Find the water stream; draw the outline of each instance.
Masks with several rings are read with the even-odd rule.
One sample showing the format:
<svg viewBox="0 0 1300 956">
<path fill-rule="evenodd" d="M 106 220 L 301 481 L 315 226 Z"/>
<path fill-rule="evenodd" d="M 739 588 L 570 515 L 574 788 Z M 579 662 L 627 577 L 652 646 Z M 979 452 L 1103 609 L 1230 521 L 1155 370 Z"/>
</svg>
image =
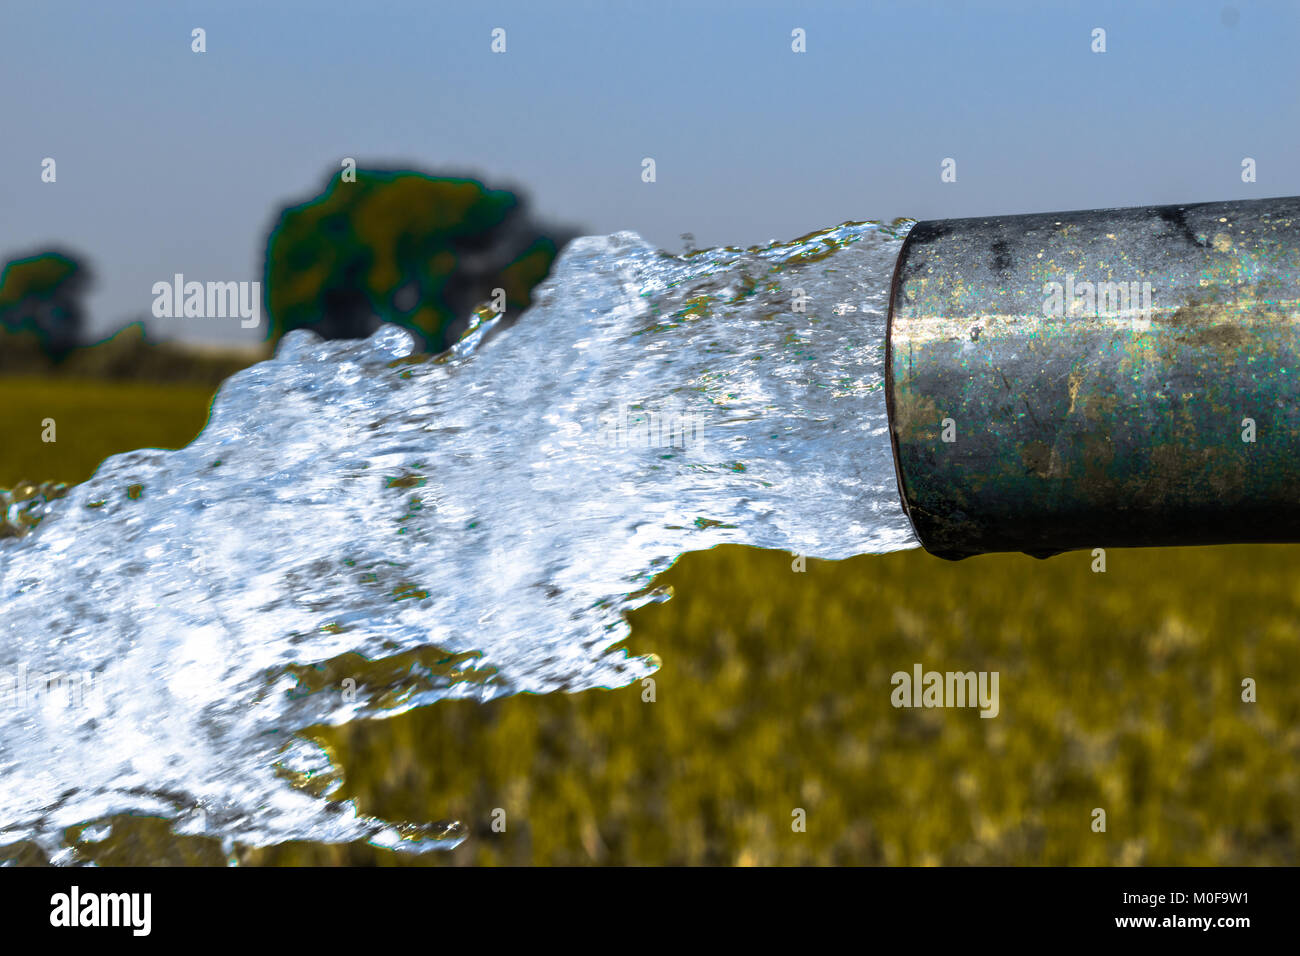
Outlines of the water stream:
<svg viewBox="0 0 1300 956">
<path fill-rule="evenodd" d="M 850 223 L 786 243 L 669 256 L 627 232 L 569 244 L 528 311 L 508 328 L 485 318 L 449 354 L 415 356 L 409 335 L 389 325 L 365 341 L 323 342 L 305 331 L 288 335 L 274 356 L 223 383 L 204 431 L 183 450 L 140 450 L 106 459 L 91 480 L 50 501 L 40 494 L 0 502 L 19 535 L 0 540 L 0 845 L 33 842 L 54 862 L 76 862 L 64 830 L 129 812 L 166 817 L 176 833 L 216 836 L 226 845 L 364 839 L 397 849 L 433 850 L 461 839 L 437 827 L 393 826 L 328 797 L 337 771 L 300 730 L 393 714 L 446 699 L 620 687 L 654 671 L 655 661 L 626 654 L 627 610 L 658 599 L 652 580 L 683 553 L 731 542 L 833 560 L 915 546 L 896 493 L 883 394 L 883 342 L 890 271 L 909 223 Z M 397 661 L 390 673 L 356 664 Z M 101 823 L 81 838 L 106 835 Z"/>
</svg>

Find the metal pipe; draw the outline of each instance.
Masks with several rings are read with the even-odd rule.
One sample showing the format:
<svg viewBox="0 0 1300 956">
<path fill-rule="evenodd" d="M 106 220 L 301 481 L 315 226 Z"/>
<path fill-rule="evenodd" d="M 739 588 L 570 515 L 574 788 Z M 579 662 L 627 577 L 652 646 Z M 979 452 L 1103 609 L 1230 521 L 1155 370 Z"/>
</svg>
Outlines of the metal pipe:
<svg viewBox="0 0 1300 956">
<path fill-rule="evenodd" d="M 1300 197 L 919 222 L 901 249 L 893 276 L 886 355 L 887 401 L 900 495 L 924 548 L 953 559 L 991 551 L 1025 551 L 1039 557 L 1079 548 L 1300 541 Z"/>
</svg>

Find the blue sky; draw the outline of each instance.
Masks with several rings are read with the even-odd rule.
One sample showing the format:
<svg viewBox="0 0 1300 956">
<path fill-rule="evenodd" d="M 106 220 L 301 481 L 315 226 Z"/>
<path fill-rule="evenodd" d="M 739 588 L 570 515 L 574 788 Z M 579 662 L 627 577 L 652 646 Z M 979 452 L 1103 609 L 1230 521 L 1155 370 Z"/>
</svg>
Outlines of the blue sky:
<svg viewBox="0 0 1300 956">
<path fill-rule="evenodd" d="M 492 185 L 524 187 L 538 213 L 597 234 L 630 228 L 661 247 L 679 250 L 686 231 L 701 245 L 750 244 L 795 236 L 849 219 L 929 218 L 1300 194 L 1300 2 L 896 2 L 440 2 L 246 2 L 0 0 L 0 259 L 58 244 L 83 254 L 99 276 L 91 302 L 96 328 L 106 331 L 150 312 L 152 284 L 180 272 L 196 280 L 260 280 L 265 236 L 279 206 L 313 196 L 345 155 L 367 164 L 478 174 Z M 160 333 L 212 341 L 241 337 L 238 320 L 157 322 Z M 490 53 L 491 29 L 506 28 L 508 53 Z M 193 27 L 207 30 L 207 53 L 190 52 Z M 59 181 L 42 184 L 40 163 L 55 157 Z M 1257 183 L 1241 182 L 1241 159 L 1257 160 Z M 644 156 L 657 160 L 657 183 L 640 181 Z M 957 159 L 957 182 L 940 182 L 940 162 Z M 1093 28 L 1107 30 L 1107 53 L 1090 51 Z M 807 53 L 790 52 L 794 27 L 807 31 Z"/>
</svg>

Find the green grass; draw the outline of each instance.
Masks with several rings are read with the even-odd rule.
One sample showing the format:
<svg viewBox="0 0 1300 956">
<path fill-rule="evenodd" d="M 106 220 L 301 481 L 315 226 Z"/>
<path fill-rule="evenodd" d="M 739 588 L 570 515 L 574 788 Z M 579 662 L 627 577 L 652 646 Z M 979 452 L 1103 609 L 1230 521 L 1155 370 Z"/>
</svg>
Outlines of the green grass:
<svg viewBox="0 0 1300 956">
<path fill-rule="evenodd" d="M 1042 561 L 1002 554 L 949 564 L 919 551 L 808 564 L 807 573 L 794 573 L 788 555 L 731 547 L 686 556 L 659 582 L 674 587 L 674 600 L 636 612 L 630 651 L 660 655 L 654 702 L 643 701 L 643 688 L 510 698 L 492 702 L 448 701 L 399 717 L 316 731 L 345 771 L 345 792 L 365 811 L 397 820 L 459 820 L 470 836 L 456 852 L 413 858 L 358 844 L 339 847 L 300 844 L 239 852 L 244 863 L 485 863 L 1294 864 L 1300 857 L 1300 595 L 1295 585 L 1300 546 L 1111 550 L 1106 574 L 1094 574 L 1086 551 Z M 918 662 L 933 670 L 998 670 L 1001 714 L 982 720 L 976 711 L 893 709 L 889 676 Z M 136 389 L 121 398 L 98 391 L 81 406 L 116 424 L 120 448 L 163 443 L 165 421 L 179 435 L 201 402 L 181 409 L 175 394 Z M 174 837 L 155 821 L 125 819 L 111 839 L 86 851 L 98 863 L 221 862 L 213 841 Z M 84 478 L 86 459 L 75 445 L 64 446 L 60 422 L 60 450 L 19 469 L 31 478 Z M 1245 676 L 1258 682 L 1258 703 L 1240 700 Z M 1093 808 L 1107 811 L 1107 831 L 1092 832 Z M 806 811 L 806 833 L 790 828 L 794 809 Z M 495 808 L 505 810 L 505 833 L 491 828 Z"/>
<path fill-rule="evenodd" d="M 47 479 L 76 483 L 87 480 L 105 457 L 141 447 L 178 448 L 188 444 L 205 425 L 213 390 L 205 386 L 117 383 L 83 380 L 0 377 L 0 487 L 11 488 L 21 480 L 41 481 Z M 54 419 L 56 441 L 50 444 L 42 440 L 45 419 Z"/>
</svg>

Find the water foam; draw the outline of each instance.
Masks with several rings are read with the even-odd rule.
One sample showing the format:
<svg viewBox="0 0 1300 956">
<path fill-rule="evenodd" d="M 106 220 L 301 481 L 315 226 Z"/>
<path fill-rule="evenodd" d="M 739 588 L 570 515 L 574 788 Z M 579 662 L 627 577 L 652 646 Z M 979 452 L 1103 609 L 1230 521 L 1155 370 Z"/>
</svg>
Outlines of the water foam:
<svg viewBox="0 0 1300 956">
<path fill-rule="evenodd" d="M 74 861 L 64 829 L 129 811 L 165 816 L 175 831 L 252 844 L 366 839 L 398 849 L 454 846 L 459 832 L 439 826 L 395 827 L 329 797 L 338 776 L 325 754 L 296 734 L 313 725 L 389 715 L 445 699 L 622 686 L 654 671 L 655 662 L 623 652 L 627 610 L 664 597 L 651 582 L 682 553 L 732 542 L 833 560 L 916 544 L 897 499 L 883 393 L 883 346 L 889 277 L 909 220 L 892 224 L 850 223 L 783 244 L 668 256 L 628 232 L 573 241 L 517 324 L 480 320 L 454 350 L 436 358 L 412 355 L 412 338 L 390 325 L 365 341 L 323 342 L 305 331 L 287 335 L 274 358 L 235 374 L 219 389 L 207 427 L 189 447 L 115 455 L 62 499 L 25 504 L 26 535 L 0 541 L 0 688 L 12 694 L 0 713 L 0 844 L 32 841 L 57 862 Z"/>
</svg>

